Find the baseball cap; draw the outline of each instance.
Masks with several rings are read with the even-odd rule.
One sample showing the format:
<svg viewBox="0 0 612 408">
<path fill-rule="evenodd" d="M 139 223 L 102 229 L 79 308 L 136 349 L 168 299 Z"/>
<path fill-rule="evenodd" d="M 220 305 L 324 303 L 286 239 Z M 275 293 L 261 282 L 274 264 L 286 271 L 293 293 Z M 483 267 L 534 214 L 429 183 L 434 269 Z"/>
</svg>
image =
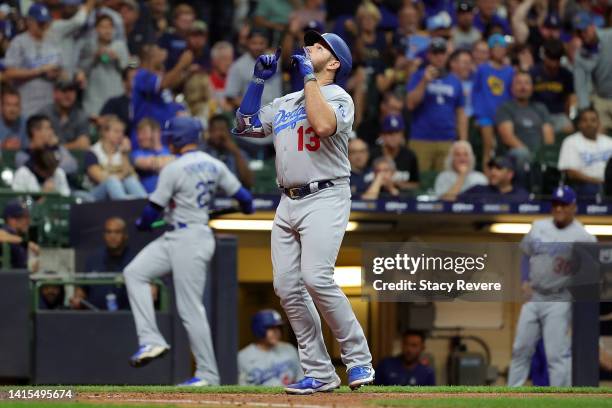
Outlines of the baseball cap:
<svg viewBox="0 0 612 408">
<path fill-rule="evenodd" d="M 457 5 L 457 12 L 472 12 L 474 8 L 474 7 L 472 3 L 468 1 L 462 0 L 463 1 L 459 1 Z"/>
<path fill-rule="evenodd" d="M 51 17 L 50 13 L 48 9 L 44 4 L 38 3 L 33 3 L 28 10 L 27 16 L 33 19 L 39 23 L 46 23 L 51 21 Z"/>
<path fill-rule="evenodd" d="M 259 36 L 263 37 L 267 39 L 268 37 L 268 31 L 260 28 L 254 28 L 252 29 L 251 29 L 248 35 L 248 39 L 250 39 L 255 36 Z"/>
<path fill-rule="evenodd" d="M 505 169 L 514 170 L 515 169 L 514 162 L 512 159 L 506 156 L 499 156 L 493 158 L 489 160 L 488 165 L 490 167 L 495 167 L 501 169 Z"/>
<path fill-rule="evenodd" d="M 3 217 L 5 220 L 9 218 L 20 218 L 29 215 L 29 212 L 25 205 L 19 200 L 15 199 L 8 202 L 6 204 L 3 211 Z"/>
<path fill-rule="evenodd" d="M 560 29 L 561 27 L 561 21 L 559 17 L 556 13 L 549 13 L 546 17 L 543 24 L 544 27 L 555 29 Z"/>
<path fill-rule="evenodd" d="M 404 130 L 405 126 L 404 121 L 402 116 L 398 114 L 390 114 L 385 117 L 382 124 L 381 131 L 382 133 L 386 133 L 399 132 Z"/>
<path fill-rule="evenodd" d="M 580 30 L 580 31 L 584 30 L 589 27 L 589 26 L 594 24 L 594 21 L 590 13 L 586 11 L 580 11 L 574 16 L 573 21 L 573 26 L 575 30 Z"/>
<path fill-rule="evenodd" d="M 447 43 L 445 39 L 441 37 L 434 37 L 430 42 L 428 50 L 433 53 L 440 52 L 446 52 L 447 50 Z"/>
<path fill-rule="evenodd" d="M 452 20 L 450 16 L 447 11 L 443 11 L 427 19 L 426 25 L 427 31 L 434 31 L 440 29 L 446 29 L 450 28 L 452 24 Z"/>
<path fill-rule="evenodd" d="M 208 33 L 208 26 L 205 21 L 199 20 L 197 20 L 193 22 L 191 27 L 189 31 L 191 33 Z"/>
<path fill-rule="evenodd" d="M 497 46 L 504 47 L 505 49 L 508 45 L 508 44 L 505 38 L 502 34 L 497 33 L 492 35 L 488 38 L 488 44 L 489 48 L 493 48 Z"/>
<path fill-rule="evenodd" d="M 571 187 L 567 186 L 559 186 L 554 192 L 552 198 L 552 202 L 558 202 L 562 203 L 566 205 L 576 203 L 576 193 Z"/>
<path fill-rule="evenodd" d="M 78 85 L 76 82 L 69 78 L 64 77 L 59 79 L 55 82 L 54 89 L 65 91 L 68 90 L 78 90 Z"/>
</svg>

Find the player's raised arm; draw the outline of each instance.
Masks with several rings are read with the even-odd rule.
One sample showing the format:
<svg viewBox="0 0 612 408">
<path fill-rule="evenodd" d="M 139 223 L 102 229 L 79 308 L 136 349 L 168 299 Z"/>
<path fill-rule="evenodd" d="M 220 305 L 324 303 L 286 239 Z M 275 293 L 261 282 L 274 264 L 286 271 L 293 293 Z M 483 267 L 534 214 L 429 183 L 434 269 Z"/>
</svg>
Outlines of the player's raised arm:
<svg viewBox="0 0 612 408">
<path fill-rule="evenodd" d="M 239 108 L 236 112 L 236 118 L 237 122 L 236 126 L 232 131 L 233 135 L 260 138 L 266 137 L 265 136 L 262 124 L 258 115 L 260 109 L 265 80 L 269 79 L 276 73 L 278 60 L 281 54 L 281 50 L 279 47 L 274 54 L 270 54 L 260 55 L 257 59 L 254 69 L 254 74 L 252 79 L 243 98 Z"/>
<path fill-rule="evenodd" d="M 292 66 L 297 69 L 304 79 L 305 107 L 308 121 L 317 135 L 322 138 L 333 136 L 337 132 L 338 124 L 338 119 L 335 109 L 325 98 L 321 91 L 321 87 L 333 83 L 342 83 L 347 79 L 352 67 L 352 59 L 350 51 L 345 42 L 338 35 L 331 33 L 322 34 L 310 30 L 305 36 L 305 51 L 304 55 L 297 54 L 292 56 Z"/>
</svg>

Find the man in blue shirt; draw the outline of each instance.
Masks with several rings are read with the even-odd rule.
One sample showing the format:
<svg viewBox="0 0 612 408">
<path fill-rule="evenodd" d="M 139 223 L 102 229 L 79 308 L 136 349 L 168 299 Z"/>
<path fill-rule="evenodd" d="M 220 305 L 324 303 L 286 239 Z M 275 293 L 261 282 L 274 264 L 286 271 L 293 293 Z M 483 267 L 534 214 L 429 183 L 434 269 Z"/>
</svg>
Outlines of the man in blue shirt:
<svg viewBox="0 0 612 408">
<path fill-rule="evenodd" d="M 497 31 L 501 30 L 504 35 L 508 35 L 512 34 L 511 28 L 508 20 L 498 15 L 497 10 L 499 6 L 499 0 L 478 0 L 477 5 L 477 12 L 474 19 L 474 27 L 475 27 L 482 32 L 483 36 L 487 37 Z"/>
<path fill-rule="evenodd" d="M 427 56 L 429 64 L 414 74 L 408 84 L 407 105 L 408 109 L 412 111 L 411 136 L 410 146 L 419 159 L 419 171 L 442 170 L 452 142 L 458 138 L 462 140 L 467 140 L 467 120 L 464 110 L 465 101 L 461 81 L 453 74 L 446 71 L 446 65 L 448 58 L 446 41 L 441 37 L 432 38 Z"/>
<path fill-rule="evenodd" d="M 131 140 L 133 147 L 137 146 L 135 130 L 137 124 L 145 117 L 150 117 L 156 120 L 161 125 L 181 111 L 185 110 L 184 106 L 174 101 L 171 90 L 183 81 L 186 71 L 191 65 L 194 58 L 193 54 L 189 49 L 183 52 L 175 66 L 170 71 L 164 72 L 164 63 L 168 55 L 165 50 L 154 44 L 144 45 L 141 54 L 141 66 L 137 71 L 132 83 L 132 107 L 133 111 Z"/>
<path fill-rule="evenodd" d="M 169 149 L 161 144 L 161 127 L 156 121 L 150 118 L 145 118 L 138 123 L 136 131 L 137 132 L 138 148 L 132 150 L 130 157 L 132 163 L 140 179 L 140 181 L 148 194 L 152 193 L 156 188 L 160 172 L 164 166 L 174 160 L 175 156 L 170 153 Z"/>
<path fill-rule="evenodd" d="M 490 61 L 479 65 L 474 78 L 472 94 L 473 112 L 482 137 L 483 153 L 483 169 L 486 173 L 486 167 L 492 155 L 495 145 L 494 120 L 497 109 L 502 103 L 511 99 L 511 88 L 514 71 L 511 65 L 506 64 L 507 48 L 508 44 L 502 34 L 494 34 L 488 40 L 490 51 Z"/>
<path fill-rule="evenodd" d="M 195 20 L 195 14 L 193 9 L 190 5 L 182 3 L 178 5 L 173 11 L 173 27 L 169 28 L 162 34 L 157 43 L 160 47 L 167 51 L 168 57 L 164 63 L 167 70 L 171 70 L 178 62 L 182 53 L 187 49 L 187 37 Z"/>
<path fill-rule="evenodd" d="M 376 369 L 375 385 L 426 386 L 435 386 L 435 374 L 433 368 L 427 364 L 427 360 L 422 355 L 425 349 L 425 335 L 421 332 L 412 330 L 408 330 L 403 334 L 402 343 L 402 354 L 395 357 L 388 357 L 381 360 Z"/>
<path fill-rule="evenodd" d="M 25 121 L 21 113 L 21 101 L 19 93 L 14 89 L 9 86 L 5 86 L 2 90 L 1 94 L 0 121 L 0 142 L 3 150 L 18 150 L 27 146 L 27 138 Z"/>
<path fill-rule="evenodd" d="M 489 181 L 489 185 L 477 185 L 465 191 L 457 197 L 457 201 L 464 202 L 497 203 L 519 203 L 529 201 L 529 193 L 522 187 L 513 185 L 514 172 L 515 166 L 511 158 L 503 156 L 499 156 L 490 160 L 488 164 L 489 170 L 487 176 Z"/>
<path fill-rule="evenodd" d="M 374 179 L 374 175 L 371 169 L 368 165 L 369 157 L 369 149 L 366 142 L 359 138 L 355 138 L 348 141 L 348 157 L 351 165 L 350 182 L 351 193 L 353 198 L 360 198 Z"/>
</svg>

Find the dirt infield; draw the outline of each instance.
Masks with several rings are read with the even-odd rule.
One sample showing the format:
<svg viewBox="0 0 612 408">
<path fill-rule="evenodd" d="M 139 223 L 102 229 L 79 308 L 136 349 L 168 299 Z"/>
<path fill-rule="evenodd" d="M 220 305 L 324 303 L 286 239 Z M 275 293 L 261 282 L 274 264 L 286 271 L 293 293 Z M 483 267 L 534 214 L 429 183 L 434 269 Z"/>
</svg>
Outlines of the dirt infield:
<svg viewBox="0 0 612 408">
<path fill-rule="evenodd" d="M 374 401 L 391 400 L 403 400 L 444 399 L 457 397 L 457 393 L 369 393 L 365 392 L 343 393 L 320 393 L 308 396 L 293 396 L 282 394 L 267 394 L 189 393 L 101 393 L 79 393 L 77 399 L 82 402 L 93 403 L 99 403 L 104 405 L 125 404 L 151 405 L 158 404 L 194 407 L 262 407 L 285 408 L 309 408 L 342 407 L 358 408 L 375 406 Z M 500 393 L 463 393 L 459 395 L 464 398 L 490 398 L 494 399 L 502 397 L 506 398 L 510 397 L 519 399 L 528 397 L 569 398 L 592 397 L 596 395 L 590 393 L 578 394 L 557 394 L 521 393 L 506 394 Z"/>
</svg>

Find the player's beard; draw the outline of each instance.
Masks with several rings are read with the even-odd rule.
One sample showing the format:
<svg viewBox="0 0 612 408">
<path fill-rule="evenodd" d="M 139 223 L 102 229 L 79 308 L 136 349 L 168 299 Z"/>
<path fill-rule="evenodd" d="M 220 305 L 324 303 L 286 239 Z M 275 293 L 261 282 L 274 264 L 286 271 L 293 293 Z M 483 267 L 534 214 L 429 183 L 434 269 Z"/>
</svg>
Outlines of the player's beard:
<svg viewBox="0 0 612 408">
<path fill-rule="evenodd" d="M 330 56 L 327 60 L 318 62 L 312 61 L 314 73 L 318 74 L 325 70 L 326 67 L 329 62 L 333 60 L 333 56 Z"/>
</svg>

